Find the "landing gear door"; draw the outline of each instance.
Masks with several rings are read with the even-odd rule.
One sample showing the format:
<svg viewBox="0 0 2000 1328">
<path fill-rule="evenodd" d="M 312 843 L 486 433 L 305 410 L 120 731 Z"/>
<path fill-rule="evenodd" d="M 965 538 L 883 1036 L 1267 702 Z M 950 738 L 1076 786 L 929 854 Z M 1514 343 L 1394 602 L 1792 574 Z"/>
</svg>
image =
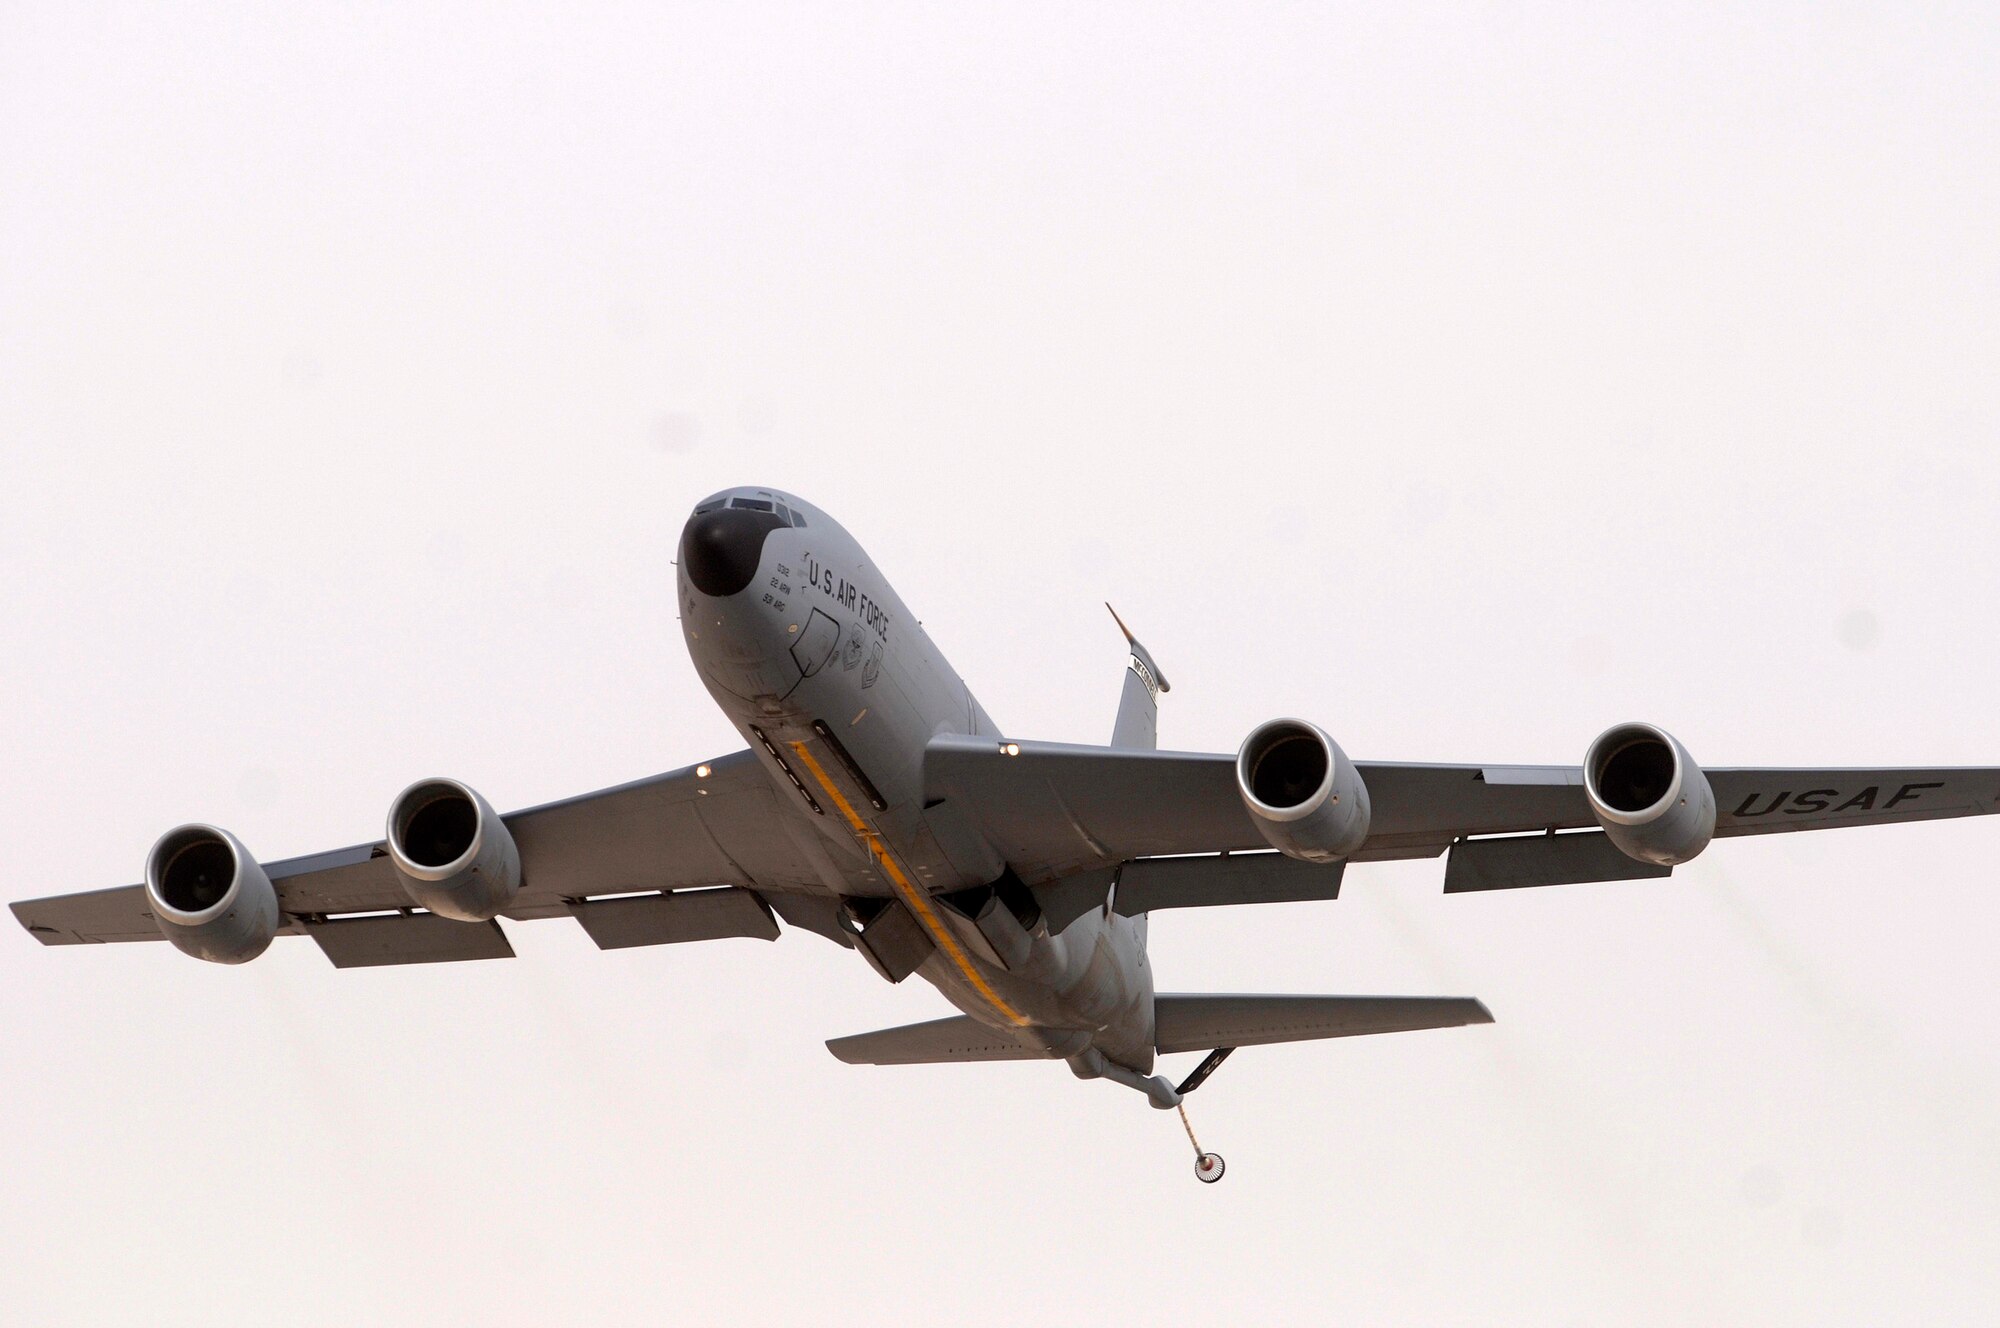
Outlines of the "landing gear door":
<svg viewBox="0 0 2000 1328">
<path fill-rule="evenodd" d="M 833 618 L 818 608 L 813 608 L 809 622 L 791 646 L 791 653 L 803 676 L 810 677 L 820 670 L 831 656 L 840 638 L 840 627 Z"/>
</svg>

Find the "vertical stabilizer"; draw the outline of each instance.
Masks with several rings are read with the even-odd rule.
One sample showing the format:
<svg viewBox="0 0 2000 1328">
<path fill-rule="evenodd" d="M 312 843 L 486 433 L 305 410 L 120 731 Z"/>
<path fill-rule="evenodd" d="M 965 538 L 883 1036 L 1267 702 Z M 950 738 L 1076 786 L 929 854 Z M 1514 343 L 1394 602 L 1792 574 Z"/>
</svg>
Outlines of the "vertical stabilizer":
<svg viewBox="0 0 2000 1328">
<path fill-rule="evenodd" d="M 1127 641 L 1131 652 L 1111 741 L 1112 747 L 1153 750 L 1157 748 L 1157 699 L 1159 694 L 1171 690 L 1169 684 L 1143 645 L 1139 643 L 1108 603 L 1107 607 Z"/>
</svg>

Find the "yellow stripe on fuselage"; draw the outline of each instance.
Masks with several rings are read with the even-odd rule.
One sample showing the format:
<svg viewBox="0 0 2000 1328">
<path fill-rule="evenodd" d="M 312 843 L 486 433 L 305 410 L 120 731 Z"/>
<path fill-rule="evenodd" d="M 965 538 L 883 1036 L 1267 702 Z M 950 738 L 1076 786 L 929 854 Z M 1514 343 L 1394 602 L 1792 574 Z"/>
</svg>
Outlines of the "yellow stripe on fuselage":
<svg viewBox="0 0 2000 1328">
<path fill-rule="evenodd" d="M 877 834 L 862 818 L 832 781 L 804 742 L 793 741 L 789 745 L 844 818 L 866 850 L 879 863 L 899 895 L 940 948 L 969 983 L 1001 1016 L 1019 1028 L 1029 1026 L 1032 1021 L 1005 1002 L 980 972 L 943 919 L 938 916 L 927 894 L 910 880 Z"/>
</svg>

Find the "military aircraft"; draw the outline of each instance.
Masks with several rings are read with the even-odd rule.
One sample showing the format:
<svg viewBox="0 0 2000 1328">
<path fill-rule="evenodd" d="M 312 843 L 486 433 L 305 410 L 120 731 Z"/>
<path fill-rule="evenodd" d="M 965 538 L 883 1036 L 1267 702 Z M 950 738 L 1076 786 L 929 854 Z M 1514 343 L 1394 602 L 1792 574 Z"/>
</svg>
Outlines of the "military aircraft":
<svg viewBox="0 0 2000 1328">
<path fill-rule="evenodd" d="M 1591 742 L 1579 766 L 1355 762 L 1313 722 L 1278 717 L 1255 728 L 1232 755 L 1157 750 L 1157 703 L 1168 679 L 1128 630 L 1129 659 L 1109 746 L 1072 745 L 1010 737 L 988 716 L 857 542 L 822 510 L 788 493 L 745 486 L 698 503 L 681 532 L 676 580 L 682 633 L 706 688 L 749 745 L 690 767 L 503 816 L 468 785 L 440 777 L 416 781 L 392 801 L 382 841 L 263 864 L 228 830 L 196 823 L 166 831 L 146 855 L 143 884 L 13 903 L 16 917 L 47 945 L 164 939 L 191 956 L 227 965 L 255 958 L 279 935 L 310 936 L 337 968 L 511 957 L 500 919 L 572 918 L 603 949 L 779 934 L 779 920 L 853 950 L 890 983 L 920 974 L 963 1014 L 829 1041 L 839 1060 L 872 1065 L 1042 1059 L 1140 1091 L 1158 1109 L 1178 1107 L 1239 1046 L 1490 1023 L 1484 1005 L 1462 997 L 1156 993 L 1146 951 L 1148 914 L 1162 909 L 1335 899 L 1349 863 L 1446 855 L 1446 893 L 1662 877 L 1719 837 L 1977 815 L 2000 810 L 2000 769 L 1702 769 L 1677 739 L 1651 724 L 1619 723 Z M 1158 1054 L 1209 1053 L 1179 1084 L 1153 1072 Z M 1219 1180 L 1225 1165 L 1187 1130 L 1201 1181 Z"/>
</svg>

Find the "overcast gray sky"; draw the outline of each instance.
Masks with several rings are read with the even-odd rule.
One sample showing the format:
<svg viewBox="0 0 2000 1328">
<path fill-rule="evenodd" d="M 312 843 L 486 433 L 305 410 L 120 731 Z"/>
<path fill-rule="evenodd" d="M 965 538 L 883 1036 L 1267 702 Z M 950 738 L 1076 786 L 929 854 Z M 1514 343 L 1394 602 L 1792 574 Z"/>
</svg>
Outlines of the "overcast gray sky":
<svg viewBox="0 0 2000 1328">
<path fill-rule="evenodd" d="M 167 825 L 212 818 L 268 859 L 368 839 L 411 778 L 447 773 L 514 807 L 677 766 L 736 746 L 681 649 L 669 566 L 686 509 L 735 482 L 792 488 L 841 517 L 1011 735 L 1088 742 L 1107 736 L 1123 661 L 1108 597 L 1173 677 L 1162 742 L 1222 751 L 1273 714 L 1310 715 L 1360 758 L 1570 762 L 1611 721 L 1661 722 L 1709 764 L 2000 762 L 1993 626 L 1999 607 L 2000 12 L 1989 6 L 1214 6 L 94 6 L 8 2 L 0 20 L 0 899 L 125 883 Z M 513 962 L 342 972 L 297 941 L 240 970 L 195 964 L 164 945 L 51 950 L 0 927 L 0 1314 L 10 1323 L 1091 1322 L 1990 1323 L 2000 1312 L 2000 1056 L 1993 1035 L 1997 823 L 1959 823 L 1721 844 L 1667 881 L 1443 898 L 1437 862 L 1357 868 L 1339 903 L 1163 915 L 1152 935 L 1165 989 L 1475 994 L 1495 1027 L 1244 1051 L 1193 1102 L 1229 1179 L 1197 1186 L 1176 1120 L 1053 1064 L 861 1070 L 833 1062 L 821 1039 L 947 1012 L 813 936 L 601 954 L 567 922 L 513 926 Z"/>
</svg>

